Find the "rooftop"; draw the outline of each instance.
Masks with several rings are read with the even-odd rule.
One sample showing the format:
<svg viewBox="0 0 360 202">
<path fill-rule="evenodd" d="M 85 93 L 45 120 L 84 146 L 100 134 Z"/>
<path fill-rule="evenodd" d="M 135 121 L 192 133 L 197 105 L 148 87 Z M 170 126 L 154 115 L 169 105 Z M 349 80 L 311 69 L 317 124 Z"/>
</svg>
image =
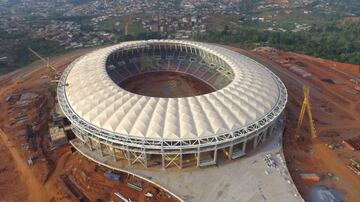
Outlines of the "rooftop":
<svg viewBox="0 0 360 202">
<path fill-rule="evenodd" d="M 62 108 L 68 108 L 80 119 L 100 130 L 113 133 L 118 136 L 129 137 L 151 140 L 188 140 L 213 137 L 246 128 L 257 122 L 261 125 L 265 125 L 279 114 L 285 106 L 287 97 L 286 90 L 282 82 L 264 66 L 245 56 L 227 49 L 214 45 L 190 41 L 168 40 L 149 40 L 128 42 L 95 51 L 76 60 L 64 72 L 62 80 L 69 85 L 62 85 L 59 90 L 64 90 L 65 102 L 60 102 Z M 207 58 L 211 61 L 216 61 L 220 64 L 229 66 L 235 75 L 232 81 L 216 91 L 211 93 L 193 97 L 164 98 L 144 96 L 132 93 L 121 88 L 111 79 L 106 69 L 106 62 L 109 56 L 118 50 L 144 48 L 150 44 L 171 44 L 182 50 L 193 51 L 202 58 Z"/>
</svg>

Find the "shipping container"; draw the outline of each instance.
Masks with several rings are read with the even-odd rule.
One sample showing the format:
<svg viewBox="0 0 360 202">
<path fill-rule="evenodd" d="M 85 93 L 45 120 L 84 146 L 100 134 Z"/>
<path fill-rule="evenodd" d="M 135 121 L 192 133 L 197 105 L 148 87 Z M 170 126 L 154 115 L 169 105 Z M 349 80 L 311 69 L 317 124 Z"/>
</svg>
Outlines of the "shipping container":
<svg viewBox="0 0 360 202">
<path fill-rule="evenodd" d="M 300 176 L 302 180 L 310 182 L 319 182 L 320 180 L 320 179 L 319 175 L 318 175 L 314 173 L 301 173 Z"/>
<path fill-rule="evenodd" d="M 117 174 L 110 172 L 105 172 L 104 175 L 106 178 L 113 180 L 120 180 L 121 178 L 121 176 Z"/>
</svg>

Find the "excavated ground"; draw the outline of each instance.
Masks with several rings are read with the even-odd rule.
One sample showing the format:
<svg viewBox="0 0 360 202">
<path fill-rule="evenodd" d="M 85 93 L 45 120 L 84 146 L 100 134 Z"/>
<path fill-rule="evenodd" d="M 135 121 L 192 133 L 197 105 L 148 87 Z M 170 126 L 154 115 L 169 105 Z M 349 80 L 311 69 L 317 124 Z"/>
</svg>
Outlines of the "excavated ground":
<svg viewBox="0 0 360 202">
<path fill-rule="evenodd" d="M 215 90 L 210 86 L 204 82 L 190 75 L 177 72 L 152 72 L 150 73 L 146 73 L 128 78 L 119 84 L 120 87 L 131 92 L 142 95 L 154 97 L 160 97 L 171 98 L 184 97 L 195 96 L 210 93 Z"/>
<path fill-rule="evenodd" d="M 267 62 L 269 68 L 283 80 L 288 90 L 289 96 L 289 101 L 287 107 L 287 124 L 284 136 L 284 152 L 289 170 L 299 191 L 307 202 L 310 200 L 310 193 L 313 188 L 320 185 L 324 185 L 335 189 L 343 194 L 346 201 L 357 201 L 360 197 L 360 177 L 358 176 L 347 167 L 350 157 L 360 162 L 360 152 L 350 150 L 341 144 L 344 139 L 360 137 L 360 93 L 355 90 L 356 85 L 350 80 L 356 78 L 360 78 L 360 65 L 344 64 L 289 52 L 262 50 L 254 53 L 268 59 Z M 310 86 L 312 110 L 318 135 L 318 138 L 314 139 L 310 138 L 310 133 L 308 129 L 308 120 L 305 116 L 304 124 L 301 134 L 303 138 L 299 141 L 295 141 L 294 134 L 303 98 L 302 87 L 305 84 Z M 316 173 L 321 176 L 321 181 L 317 183 L 306 182 L 301 179 L 299 173 Z M 299 67 L 312 75 L 308 77 L 302 77 L 302 73 L 297 73 L 292 70 L 294 66 Z M 333 144 L 341 146 L 333 150 L 328 147 L 327 144 Z"/>
<path fill-rule="evenodd" d="M 0 168 L 0 201 L 36 201 L 40 202 L 57 201 L 61 202 L 78 201 L 83 196 L 85 201 L 121 201 L 113 193 L 118 192 L 134 201 L 178 201 L 154 185 L 129 176 L 123 173 L 119 173 L 122 177 L 122 181 L 113 181 L 104 177 L 105 169 L 86 159 L 78 154 L 72 155 L 70 151 L 70 145 L 53 150 L 50 146 L 47 130 L 51 110 L 54 103 L 54 99 L 50 89 L 56 86 L 50 82 L 51 73 L 42 63 L 37 62 L 19 70 L 0 77 Z M 51 61 L 61 73 L 73 60 L 91 51 L 91 49 L 85 49 L 52 58 Z M 25 94 L 25 93 L 37 96 L 29 101 L 25 105 L 21 105 L 8 99 L 10 95 Z M 26 129 L 29 124 L 37 125 L 34 129 L 36 136 L 31 141 L 27 135 Z M 143 192 L 128 187 L 127 183 L 134 181 L 143 186 Z M 30 156 L 35 156 L 34 164 L 29 166 L 27 161 Z M 146 198 L 145 193 L 153 193 L 153 198 Z M 26 114 L 26 120 L 16 120 Z M 16 100 L 21 96 L 13 96 Z"/>
</svg>

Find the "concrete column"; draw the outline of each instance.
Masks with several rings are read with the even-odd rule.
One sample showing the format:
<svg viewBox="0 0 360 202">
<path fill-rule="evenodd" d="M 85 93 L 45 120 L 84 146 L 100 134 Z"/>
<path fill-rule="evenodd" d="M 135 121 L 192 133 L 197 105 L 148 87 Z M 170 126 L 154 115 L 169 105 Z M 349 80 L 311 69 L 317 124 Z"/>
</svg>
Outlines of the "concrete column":
<svg viewBox="0 0 360 202">
<path fill-rule="evenodd" d="M 144 160 L 144 164 L 145 168 L 148 168 L 147 155 L 145 151 L 144 152 L 142 155 L 144 159 L 142 160 Z"/>
<path fill-rule="evenodd" d="M 229 148 L 228 159 L 231 160 L 232 159 L 233 147 L 234 146 L 233 143 L 232 144 Z"/>
<path fill-rule="evenodd" d="M 200 156 L 200 151 L 198 148 L 197 159 L 197 167 L 200 167 L 200 158 L 201 154 Z"/>
<path fill-rule="evenodd" d="M 99 152 L 102 157 L 104 157 L 103 149 L 102 146 L 101 142 L 97 143 L 99 144 Z"/>
<path fill-rule="evenodd" d="M 162 169 L 165 170 L 165 156 L 166 155 L 162 154 Z"/>
<path fill-rule="evenodd" d="M 180 156 L 180 160 L 179 165 L 180 163 L 180 168 L 183 168 L 183 156 L 181 152 Z"/>
<path fill-rule="evenodd" d="M 246 138 L 244 142 L 243 141 L 242 150 L 244 154 L 246 150 L 247 140 Z"/>
<path fill-rule="evenodd" d="M 81 133 L 80 133 L 83 141 L 85 141 L 87 136 L 85 134 Z"/>
<path fill-rule="evenodd" d="M 127 154 L 128 165 L 131 166 L 131 156 L 129 151 L 127 147 L 126 156 Z"/>
<path fill-rule="evenodd" d="M 217 150 L 218 152 L 217 147 L 214 151 L 214 159 L 215 165 L 217 162 Z"/>
<path fill-rule="evenodd" d="M 91 147 L 88 136 L 87 138 L 84 139 L 85 144 L 87 145 L 90 151 L 92 151 Z"/>
<path fill-rule="evenodd" d="M 113 154 L 113 158 L 115 162 L 117 161 L 115 148 L 112 148 Z"/>
<path fill-rule="evenodd" d="M 270 128 L 270 135 L 272 135 L 273 134 L 275 125 L 272 125 Z"/>
<path fill-rule="evenodd" d="M 254 139 L 253 146 L 254 150 L 256 148 L 258 139 L 258 135 L 256 135 Z"/>
<path fill-rule="evenodd" d="M 264 140 L 265 140 L 270 136 L 269 133 L 270 127 L 268 127 L 264 132 Z"/>
<path fill-rule="evenodd" d="M 85 140 L 84 137 L 85 136 L 81 133 L 77 133 L 79 134 L 81 138 L 80 138 L 83 142 Z M 78 137 L 76 134 L 76 132 L 74 132 L 76 137 Z"/>
<path fill-rule="evenodd" d="M 90 150 L 93 151 L 94 149 L 92 143 L 92 141 L 90 137 L 87 137 L 87 142 Z"/>
<path fill-rule="evenodd" d="M 267 139 L 267 135 L 268 131 L 266 130 L 264 131 L 263 132 L 263 142 Z"/>
</svg>

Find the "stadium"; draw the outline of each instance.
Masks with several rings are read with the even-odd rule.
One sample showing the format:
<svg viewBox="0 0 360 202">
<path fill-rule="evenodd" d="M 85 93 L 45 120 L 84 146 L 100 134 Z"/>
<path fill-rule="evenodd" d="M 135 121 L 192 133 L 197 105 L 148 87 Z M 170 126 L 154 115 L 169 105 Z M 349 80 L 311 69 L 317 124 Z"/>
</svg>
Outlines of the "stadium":
<svg viewBox="0 0 360 202">
<path fill-rule="evenodd" d="M 281 122 L 279 118 L 284 110 L 287 100 L 287 91 L 281 80 L 264 66 L 241 54 L 217 45 L 183 40 L 149 40 L 126 42 L 94 51 L 77 59 L 65 69 L 58 85 L 57 94 L 61 109 L 72 124 L 72 130 L 77 138 L 71 142 L 79 150 L 84 150 L 100 157 L 111 157 L 112 161 L 129 166 L 139 166 L 161 168 L 176 167 L 181 168 L 194 166 L 201 167 L 216 164 L 220 161 L 232 160 L 245 155 L 258 146 L 271 136 L 273 131 Z"/>
</svg>

